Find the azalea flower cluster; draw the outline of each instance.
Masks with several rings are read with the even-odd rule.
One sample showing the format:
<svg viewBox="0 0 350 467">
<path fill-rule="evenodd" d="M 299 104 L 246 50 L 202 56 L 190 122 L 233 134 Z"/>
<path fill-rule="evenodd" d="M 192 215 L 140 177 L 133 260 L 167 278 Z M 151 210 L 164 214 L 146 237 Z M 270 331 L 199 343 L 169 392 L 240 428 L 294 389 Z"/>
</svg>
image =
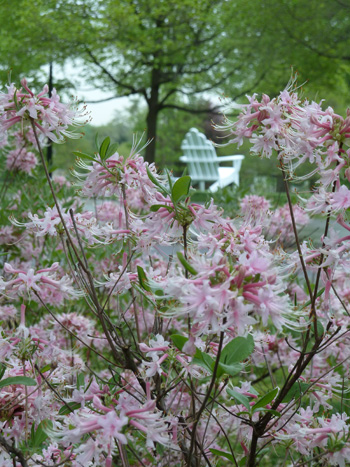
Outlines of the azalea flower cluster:
<svg viewBox="0 0 350 467">
<path fill-rule="evenodd" d="M 42 269 L 36 271 L 32 268 L 26 270 L 13 268 L 10 264 L 6 263 L 4 265 L 4 272 L 13 277 L 7 281 L 0 278 L 0 288 L 1 292 L 5 292 L 9 295 L 16 296 L 23 296 L 32 292 L 39 293 L 46 288 L 52 288 L 60 293 L 63 298 L 74 297 L 77 293 L 79 296 L 79 292 L 75 292 L 71 284 L 72 280 L 66 275 L 57 280 L 54 274 L 50 274 L 56 272 L 59 268 L 59 264 L 55 263 L 50 267 Z"/>
<path fill-rule="evenodd" d="M 24 125 L 20 131 L 16 127 L 12 127 L 6 132 L 4 137 L 0 142 L 0 148 L 3 148 L 5 159 L 6 168 L 10 173 L 23 172 L 32 175 L 38 164 L 38 160 L 36 154 L 38 149 L 32 128 Z M 45 144 L 42 137 L 41 139 L 43 145 Z"/>
<path fill-rule="evenodd" d="M 9 152 L 7 156 L 6 164 L 7 170 L 13 170 L 18 169 L 23 171 L 29 173 L 36 167 L 38 161 L 34 153 L 30 151 L 26 151 L 23 147 L 23 149 L 17 149 Z"/>
<path fill-rule="evenodd" d="M 315 165 L 314 169 L 307 175 L 299 178 L 305 178 L 316 174 L 320 176 L 317 186 L 309 199 L 301 199 L 308 214 L 322 214 L 328 216 L 327 225 L 321 248 L 315 249 L 304 243 L 303 248 L 306 270 L 319 271 L 323 283 L 328 291 L 331 287 L 331 278 L 337 274 L 336 267 L 342 267 L 346 272 L 348 265 L 348 258 L 350 249 L 349 238 L 346 231 L 350 230 L 347 220 L 347 211 L 350 206 L 348 185 L 349 175 L 349 160 L 350 150 L 347 145 L 350 134 L 350 122 L 349 111 L 345 118 L 335 113 L 332 108 L 322 109 L 321 103 L 310 102 L 306 99 L 302 100 L 294 89 L 291 87 L 281 92 L 277 98 L 271 99 L 264 94 L 260 103 L 256 94 L 249 98 L 249 104 L 243 105 L 241 113 L 236 123 L 231 124 L 228 120 L 226 126 L 234 137 L 231 141 L 240 145 L 246 137 L 252 145 L 251 152 L 264 157 L 271 157 L 274 151 L 280 161 L 283 177 L 293 177 L 295 171 L 305 160 Z M 295 223 L 306 222 L 305 214 L 294 208 Z M 329 228 L 330 217 L 336 218 L 338 232 L 342 227 L 343 235 Z"/>
<path fill-rule="evenodd" d="M 259 225 L 263 226 L 263 232 L 267 238 L 272 239 L 286 248 L 290 243 L 294 241 L 294 236 L 292 220 L 290 210 L 288 204 L 278 208 L 271 210 L 271 202 L 262 196 L 252 195 L 245 195 L 240 202 L 241 210 L 245 223 L 252 225 Z M 298 205 L 294 205 L 293 210 L 294 220 L 299 232 L 309 223 L 310 218 L 306 210 Z"/>
<path fill-rule="evenodd" d="M 236 219 L 226 218 L 222 209 L 211 201 L 205 204 L 193 202 L 190 176 L 175 179 L 168 173 L 159 175 L 154 165 L 145 162 L 135 141 L 130 155 L 119 154 L 108 137 L 98 145 L 96 154 L 77 154 L 79 193 L 61 175 L 42 181 L 40 166 L 33 167 L 36 178 L 34 190 L 21 162 L 13 182 L 0 191 L 5 217 L 0 229 L 2 275 L 0 281 L 0 464 L 5 467 L 50 465 L 85 466 L 135 466 L 288 465 L 347 465 L 350 461 L 348 391 L 350 352 L 349 338 L 350 316 L 350 237 L 347 219 L 348 119 L 300 98 L 295 89 L 286 89 L 275 99 L 253 96 L 231 128 L 236 143 L 249 138 L 253 153 L 268 157 L 277 156 L 288 191 L 288 179 L 306 159 L 316 165 L 312 173 L 320 175 L 319 188 L 307 199 L 274 209 L 265 198 L 249 194 L 241 200 L 241 215 Z M 52 98 L 45 97 L 46 88 L 36 96 L 24 80 L 19 91 L 12 84 L 0 98 L 0 116 L 4 156 L 17 153 L 24 139 L 26 151 L 41 151 L 42 138 L 35 139 L 34 129 L 54 141 L 71 135 L 67 129 L 75 117 L 54 92 Z M 325 230 L 318 243 L 299 239 L 300 231 L 317 211 L 326 213 Z M 32 125 L 26 133 L 16 134 L 26 122 Z"/>
<path fill-rule="evenodd" d="M 143 203 L 143 199 L 150 201 L 157 191 L 149 177 L 147 171 L 150 171 L 155 179 L 162 181 L 166 178 L 158 176 L 154 164 L 145 165 L 143 159 L 139 153 L 143 148 L 139 147 L 140 142 L 134 138 L 133 145 L 129 157 L 125 160 L 123 156 L 118 154 L 114 149 L 113 145 L 108 146 L 109 151 L 104 154 L 104 158 L 99 154 L 88 160 L 93 160 L 92 165 L 88 164 L 82 159 L 78 159 L 77 166 L 84 172 L 75 172 L 76 177 L 81 180 L 82 186 L 82 192 L 86 197 L 101 196 L 109 196 L 115 194 L 120 198 L 122 197 L 122 190 L 128 190 L 128 198 L 133 197 L 138 198 L 138 202 L 132 203 L 142 207 Z"/>
<path fill-rule="evenodd" d="M 218 129 L 228 129 L 233 137 L 227 144 L 234 143 L 240 146 L 246 137 L 252 145 L 251 150 L 252 154 L 270 158 L 275 151 L 282 166 L 288 166 L 289 176 L 293 176 L 296 169 L 307 160 L 316 167 L 310 173 L 299 178 L 307 178 L 319 173 L 319 187 L 307 203 L 307 211 L 313 213 L 328 213 L 343 214 L 346 209 L 350 207 L 349 196 L 349 190 L 346 185 L 350 173 L 349 168 L 349 151 L 346 147 L 347 141 L 350 135 L 350 113 L 345 118 L 335 113 L 332 108 L 322 109 L 322 103 L 310 102 L 306 99 L 302 100 L 292 86 L 281 92 L 278 97 L 273 99 L 264 94 L 259 102 L 256 94 L 248 98 L 249 104 L 242 105 L 242 111 L 237 121 L 233 123 L 227 120 L 226 124 Z"/>
<path fill-rule="evenodd" d="M 70 131 L 68 127 L 75 126 L 80 126 L 87 122 L 86 118 L 84 123 L 78 120 L 87 116 L 85 108 L 78 110 L 77 106 L 71 108 L 61 102 L 59 97 L 55 89 L 52 90 L 51 97 L 47 97 L 49 90 L 48 85 L 45 85 L 41 92 L 35 95 L 29 87 L 24 77 L 21 82 L 22 88 L 17 89 L 13 83 L 7 86 L 7 92 L 0 92 L 0 110 L 1 114 L 0 123 L 0 139 L 5 138 L 8 129 L 19 123 L 23 125 L 25 121 L 32 119 L 36 128 L 46 137 L 55 142 L 66 138 L 81 137 L 81 135 Z"/>
<path fill-rule="evenodd" d="M 75 229 L 91 244 L 95 243 L 100 239 L 104 242 L 108 242 L 112 239 L 121 238 L 130 231 L 124 228 L 123 214 L 119 209 L 117 218 L 105 215 L 103 210 L 105 206 L 102 204 L 99 216 L 116 221 L 114 222 L 98 223 L 96 219 L 91 211 L 85 211 L 81 213 L 71 214 L 61 209 L 62 219 L 55 205 L 53 208 L 48 207 L 41 218 L 38 214 L 28 213 L 29 222 L 21 222 L 12 217 L 11 222 L 18 227 L 25 228 L 28 233 L 31 232 L 37 237 L 41 237 L 46 235 L 55 236 L 59 235 L 63 233 L 63 221 L 67 229 L 74 231 Z M 113 203 L 108 203 L 108 209 L 118 209 L 118 205 L 113 206 Z M 115 228 L 116 223 L 119 228 Z"/>
</svg>

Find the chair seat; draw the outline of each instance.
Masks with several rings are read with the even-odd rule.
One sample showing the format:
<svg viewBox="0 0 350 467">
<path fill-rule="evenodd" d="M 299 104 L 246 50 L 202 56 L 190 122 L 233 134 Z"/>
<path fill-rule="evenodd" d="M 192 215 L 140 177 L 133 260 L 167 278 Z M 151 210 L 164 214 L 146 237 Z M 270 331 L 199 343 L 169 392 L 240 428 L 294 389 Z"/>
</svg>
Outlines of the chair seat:
<svg viewBox="0 0 350 467">
<path fill-rule="evenodd" d="M 233 173 L 234 175 L 235 169 L 232 167 L 220 167 L 218 168 L 219 172 L 219 179 L 222 180 L 223 180 L 229 177 L 232 177 Z"/>
<path fill-rule="evenodd" d="M 237 185 L 237 177 L 236 170 L 232 167 L 219 167 L 219 179 L 213 184 L 209 187 L 209 192 L 214 192 L 218 190 L 219 188 L 223 188 L 231 184 L 232 183 L 236 183 Z"/>
</svg>

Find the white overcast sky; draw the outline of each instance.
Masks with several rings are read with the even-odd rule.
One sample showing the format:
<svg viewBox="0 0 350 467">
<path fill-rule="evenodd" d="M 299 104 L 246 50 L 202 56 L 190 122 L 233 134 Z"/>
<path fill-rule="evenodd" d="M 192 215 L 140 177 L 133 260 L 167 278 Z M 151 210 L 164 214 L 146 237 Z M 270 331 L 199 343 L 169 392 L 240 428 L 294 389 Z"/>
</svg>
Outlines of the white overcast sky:
<svg viewBox="0 0 350 467">
<path fill-rule="evenodd" d="M 93 103 L 87 103 L 87 107 L 91 114 L 92 119 L 91 124 L 97 126 L 103 125 L 110 122 L 118 111 L 123 111 L 128 107 L 129 103 L 129 99 L 124 97 L 122 98 L 114 99 L 106 102 L 91 104 Z M 79 99 L 84 98 L 84 101 L 92 101 L 106 98 L 111 96 L 110 92 L 109 94 L 97 89 L 90 91 L 80 91 L 78 88 L 77 93 Z"/>
<path fill-rule="evenodd" d="M 104 99 L 112 96 L 112 92 L 104 92 L 101 85 L 101 89 L 93 88 L 93 85 L 91 84 L 83 78 L 84 74 L 82 65 L 78 61 L 73 64 L 72 62 L 67 63 L 63 69 L 54 69 L 54 77 L 56 76 L 60 78 L 64 76 L 73 82 L 78 83 L 74 93 L 77 98 L 82 101 L 95 101 Z M 124 112 L 130 106 L 130 100 L 126 97 L 117 98 L 104 102 L 92 104 L 87 102 L 88 109 L 91 113 L 92 120 L 91 124 L 97 126 L 103 125 L 109 123 L 117 112 Z M 225 99 L 218 95 L 214 93 L 209 93 L 205 96 L 211 100 L 212 104 L 216 105 L 225 103 Z M 45 74 L 49 71 L 47 70 L 43 70 Z"/>
<path fill-rule="evenodd" d="M 54 67 L 53 75 L 60 78 L 64 76 L 68 79 L 74 82 L 80 82 L 81 84 L 76 87 L 74 94 L 79 100 L 86 101 L 95 101 L 104 99 L 112 96 L 112 92 L 106 92 L 101 89 L 93 89 L 93 86 L 83 79 L 83 68 L 77 63 L 67 63 L 62 70 Z M 97 126 L 103 125 L 109 123 L 117 112 L 121 112 L 126 110 L 130 103 L 129 99 L 125 97 L 120 98 L 116 98 L 112 100 L 95 104 L 87 103 L 88 109 L 91 113 L 92 120 L 91 124 Z M 46 69 L 42 71 L 46 74 L 49 72 Z"/>
</svg>

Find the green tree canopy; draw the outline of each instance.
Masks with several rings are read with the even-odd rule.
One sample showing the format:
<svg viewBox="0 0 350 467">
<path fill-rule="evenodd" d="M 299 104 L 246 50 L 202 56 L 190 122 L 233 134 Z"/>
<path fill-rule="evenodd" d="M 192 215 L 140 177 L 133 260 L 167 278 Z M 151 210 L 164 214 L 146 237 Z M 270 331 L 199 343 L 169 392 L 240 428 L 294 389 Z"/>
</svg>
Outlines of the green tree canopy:
<svg viewBox="0 0 350 467">
<path fill-rule="evenodd" d="M 342 106 L 350 83 L 349 67 L 349 4 L 343 0 L 318 1 L 284 0 L 184 0 L 173 2 L 165 0 L 38 0 L 18 0 L 11 2 L 0 0 L 0 72 L 3 76 L 11 66 L 16 75 L 28 74 L 42 82 L 42 67 L 52 62 L 62 64 L 68 59 L 80 59 L 85 65 L 83 79 L 96 87 L 112 93 L 114 97 L 139 96 L 145 101 L 147 136 L 154 141 L 147 147 L 146 158 L 154 161 L 156 141 L 168 135 L 156 131 L 160 115 L 166 111 L 184 111 L 200 115 L 208 112 L 208 93 L 224 94 L 236 101 L 254 91 L 275 94 L 287 83 L 291 65 L 300 71 L 301 80 L 310 79 L 307 94 L 317 98 L 316 88 L 320 90 L 320 95 L 331 98 L 331 105 Z M 204 99 L 193 99 L 192 96 L 204 96 Z M 215 105 L 211 112 L 220 111 Z"/>
<path fill-rule="evenodd" d="M 27 52 L 27 59 L 22 62 L 24 71 L 30 69 L 30 55 L 34 56 L 33 70 L 52 60 L 61 62 L 68 58 L 83 58 L 85 65 L 84 77 L 97 86 L 118 96 L 141 95 L 147 104 L 147 137 L 155 140 L 147 147 L 146 158 L 150 161 L 154 159 L 158 114 L 165 109 L 175 108 L 192 112 L 207 112 L 208 109 L 193 109 L 189 104 L 189 96 L 211 92 L 214 88 L 217 93 L 228 93 L 235 98 L 254 88 L 267 73 L 268 65 L 262 59 L 258 47 L 263 37 L 248 14 L 257 0 L 249 0 L 245 2 L 233 2 L 225 0 L 183 0 L 179 2 L 170 2 L 163 0 L 89 0 L 82 2 L 76 0 L 48 1 L 40 0 L 34 4 L 25 0 L 19 0 L 15 7 L 3 2 L 1 16 L 10 16 L 9 37 L 16 36 L 16 46 L 12 53 L 17 57 Z M 5 54 L 2 59 L 10 64 L 15 61 Z M 176 101 L 180 94 L 185 104 L 180 107 Z M 16 28 L 17 23 L 21 25 L 20 32 Z"/>
</svg>

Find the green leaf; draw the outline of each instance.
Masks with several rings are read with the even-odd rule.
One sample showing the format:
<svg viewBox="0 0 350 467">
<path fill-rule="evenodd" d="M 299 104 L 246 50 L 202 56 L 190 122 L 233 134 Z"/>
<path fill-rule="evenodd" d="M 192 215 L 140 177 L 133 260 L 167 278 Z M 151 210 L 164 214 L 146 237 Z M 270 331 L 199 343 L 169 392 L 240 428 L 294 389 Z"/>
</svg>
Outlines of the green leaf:
<svg viewBox="0 0 350 467">
<path fill-rule="evenodd" d="M 82 386 L 84 389 L 85 385 L 85 377 L 83 373 L 79 373 L 77 377 L 77 387 L 78 391 Z"/>
<path fill-rule="evenodd" d="M 321 296 L 325 290 L 325 287 L 322 287 L 324 288 L 320 289 L 316 296 L 317 298 Z M 304 304 L 302 308 L 303 309 L 305 308 L 311 304 L 311 300 L 310 300 Z"/>
<path fill-rule="evenodd" d="M 191 183 L 191 177 L 189 176 L 183 176 L 176 181 L 173 186 L 171 194 L 172 200 L 176 204 L 181 198 L 186 196 L 188 195 Z"/>
<path fill-rule="evenodd" d="M 99 153 L 102 160 L 106 158 L 106 154 L 108 149 L 110 145 L 110 138 L 108 137 L 106 137 L 102 143 L 99 149 Z"/>
<path fill-rule="evenodd" d="M 147 278 L 145 273 L 142 267 L 141 266 L 137 266 L 138 276 L 141 287 L 145 290 L 149 292 L 151 291 L 151 289 L 147 283 Z"/>
<path fill-rule="evenodd" d="M 220 357 L 220 363 L 224 364 L 229 365 L 236 362 L 241 362 L 250 356 L 254 349 L 254 342 L 253 337 L 249 334 L 246 338 L 242 337 L 236 337 L 225 346 L 222 351 Z"/>
<path fill-rule="evenodd" d="M 219 362 L 217 373 L 217 378 L 219 378 L 224 374 L 231 375 L 229 376 L 234 376 L 236 375 L 242 370 L 243 366 L 239 363 L 230 363 L 229 365 Z"/>
<path fill-rule="evenodd" d="M 252 408 L 253 413 L 257 411 L 258 409 L 263 408 L 267 405 L 274 400 L 279 391 L 279 388 L 277 387 L 263 396 L 263 397 L 256 402 Z"/>
<path fill-rule="evenodd" d="M 52 421 L 46 419 L 41 422 L 40 423 L 34 433 L 32 431 L 32 446 L 35 448 L 39 448 L 48 437 L 47 430 L 48 429 L 52 429 L 53 425 Z"/>
<path fill-rule="evenodd" d="M 17 90 L 18 92 L 17 88 L 14 93 L 13 99 L 14 101 L 17 112 L 20 108 L 19 107 L 17 96 Z"/>
<path fill-rule="evenodd" d="M 310 385 L 306 383 L 301 382 L 297 382 L 292 385 L 292 386 L 284 398 L 282 402 L 287 403 L 294 399 L 298 399 L 299 397 L 304 395 L 307 391 Z"/>
<path fill-rule="evenodd" d="M 200 366 L 204 368 L 212 374 L 214 369 L 215 364 L 215 360 L 211 356 L 197 348 L 196 347 L 196 351 L 191 362 L 193 364 Z M 187 337 L 180 335 L 174 334 L 170 336 L 170 337 L 174 344 L 176 348 L 177 348 L 181 351 L 189 339 Z"/>
<path fill-rule="evenodd" d="M 156 451 L 162 458 L 165 454 L 165 449 L 164 445 L 163 445 L 159 443 L 157 443 L 156 447 Z"/>
<path fill-rule="evenodd" d="M 6 365 L 4 365 L 4 364 L 0 362 L 0 380 L 1 380 L 6 370 Z"/>
<path fill-rule="evenodd" d="M 232 462 L 234 462 L 234 458 L 233 458 L 232 454 L 222 451 L 216 449 L 210 448 L 210 450 L 212 453 L 212 454 L 226 458 Z"/>
<path fill-rule="evenodd" d="M 188 338 L 187 337 L 180 335 L 174 334 L 170 336 L 170 338 L 172 341 L 174 345 L 178 350 L 182 351 L 183 347 L 188 340 Z"/>
<path fill-rule="evenodd" d="M 140 284 L 143 289 L 149 292 L 153 292 L 157 297 L 163 297 L 164 293 L 162 289 L 156 289 L 154 286 L 153 289 L 149 286 L 147 278 L 145 273 L 142 267 L 141 266 L 137 266 L 138 275 Z"/>
<path fill-rule="evenodd" d="M 96 133 L 95 138 L 95 143 L 96 151 L 99 152 L 100 146 L 98 133 Z"/>
<path fill-rule="evenodd" d="M 77 157 L 83 159 L 87 159 L 93 161 L 95 161 L 96 160 L 94 156 L 88 155 L 88 154 L 77 151 L 73 151 L 73 154 Z"/>
<path fill-rule="evenodd" d="M 170 174 L 168 170 L 166 172 L 167 176 L 170 189 L 172 192 L 173 186 L 173 182 L 172 182 Z"/>
<path fill-rule="evenodd" d="M 244 405 L 249 411 L 251 407 L 250 406 L 248 397 L 232 389 L 228 388 L 227 391 L 228 394 L 238 403 Z"/>
<path fill-rule="evenodd" d="M 197 348 L 194 356 L 191 363 L 202 367 L 206 369 L 208 372 L 213 373 L 213 369 L 215 365 L 215 362 L 212 357 L 211 357 L 207 354 L 206 353 L 201 351 Z"/>
<path fill-rule="evenodd" d="M 155 176 L 152 173 L 146 165 L 146 170 L 149 178 L 155 186 L 157 186 L 162 193 L 168 195 L 169 193 L 167 189 L 159 183 Z"/>
<path fill-rule="evenodd" d="M 166 208 L 169 212 L 174 210 L 173 209 L 173 208 L 167 205 L 161 204 L 155 204 L 157 205 L 153 205 L 150 207 L 150 211 L 153 212 L 157 212 L 161 207 Z"/>
<path fill-rule="evenodd" d="M 33 445 L 35 433 L 35 423 L 33 423 L 31 427 L 31 442 Z"/>
<path fill-rule="evenodd" d="M 142 288 L 137 285 L 139 284 L 133 283 L 133 288 L 139 292 L 149 304 L 153 307 L 155 306 L 155 304 L 145 292 Z"/>
<path fill-rule="evenodd" d="M 319 337 L 324 335 L 324 331 L 325 333 L 324 328 L 322 324 L 318 319 L 316 325 L 317 329 L 317 333 Z"/>
<path fill-rule="evenodd" d="M 108 158 L 117 153 L 117 148 L 118 150 L 119 145 L 118 143 L 114 143 L 109 146 L 107 151 L 106 154 L 106 158 Z"/>
<path fill-rule="evenodd" d="M 51 364 L 48 364 L 46 365 L 42 368 L 40 370 L 41 373 L 44 373 L 50 370 L 51 368 Z"/>
<path fill-rule="evenodd" d="M 276 416 L 279 417 L 281 417 L 281 413 L 278 412 L 278 411 L 271 409 L 263 408 L 259 408 L 254 411 L 256 412 L 267 412 L 271 413 Z"/>
<path fill-rule="evenodd" d="M 35 386 L 37 385 L 37 382 L 33 379 L 29 377 L 23 376 L 17 376 L 15 377 L 10 377 L 0 381 L 0 388 L 2 388 L 6 386 L 14 385 Z"/>
<path fill-rule="evenodd" d="M 179 260 L 184 267 L 190 274 L 195 275 L 199 273 L 190 265 L 190 264 L 185 258 L 183 254 L 179 251 L 178 250 L 177 255 Z"/>
<path fill-rule="evenodd" d="M 66 415 L 80 408 L 81 406 L 81 404 L 76 402 L 68 402 L 68 403 L 61 407 L 61 408 L 59 411 L 59 415 Z"/>
</svg>

